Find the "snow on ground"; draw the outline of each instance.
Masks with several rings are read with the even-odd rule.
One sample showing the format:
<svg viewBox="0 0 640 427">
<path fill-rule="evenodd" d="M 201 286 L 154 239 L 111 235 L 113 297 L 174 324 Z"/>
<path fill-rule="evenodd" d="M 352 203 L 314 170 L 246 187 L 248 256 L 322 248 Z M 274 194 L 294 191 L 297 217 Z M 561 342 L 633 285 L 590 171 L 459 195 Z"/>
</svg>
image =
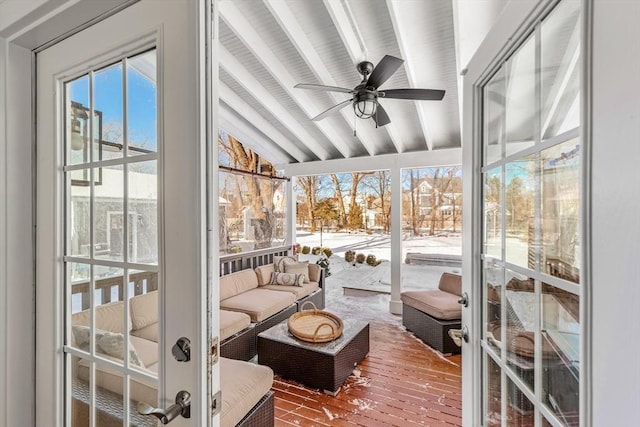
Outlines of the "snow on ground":
<svg viewBox="0 0 640 427">
<path fill-rule="evenodd" d="M 299 233 L 295 241 L 304 246 L 323 246 L 331 248 L 333 252 L 330 262 L 330 276 L 326 278 L 325 288 L 327 309 L 341 316 L 357 317 L 366 320 L 373 320 L 393 322 L 400 325 L 401 317 L 389 313 L 390 294 L 382 294 L 367 296 L 344 296 L 343 286 L 356 285 L 390 289 L 390 237 L 384 234 L 346 233 L 323 233 L 321 245 L 319 233 Z M 402 264 L 402 289 L 436 289 L 441 274 L 445 271 L 459 273 L 461 269 L 454 267 Z M 407 238 L 403 241 L 403 257 L 409 252 L 460 254 L 460 235 L 427 237 Z M 375 255 L 377 259 L 384 260 L 380 265 L 373 267 L 366 264 L 349 264 L 344 259 L 344 253 L 348 250 Z M 315 262 L 318 256 L 299 254 L 300 259 Z"/>
<path fill-rule="evenodd" d="M 297 243 L 311 247 L 322 246 L 331 248 L 333 252 L 330 262 L 331 276 L 326 278 L 325 288 L 327 309 L 341 316 L 349 316 L 369 320 L 389 321 L 401 325 L 401 317 L 389 313 L 390 294 L 382 294 L 367 296 L 344 296 L 342 286 L 357 285 L 390 290 L 390 236 L 382 234 L 348 233 L 322 233 L 322 242 L 319 233 L 299 232 L 296 238 Z M 437 289 L 439 278 L 443 272 L 451 272 L 461 274 L 461 269 L 457 267 L 403 264 L 401 269 L 402 279 L 402 290 L 427 289 Z M 461 254 L 461 238 L 459 234 L 416 237 L 405 237 L 402 243 L 403 261 L 407 252 L 451 254 Z M 506 238 L 507 253 L 514 262 L 526 265 L 527 256 L 526 243 L 518 239 Z M 348 250 L 353 250 L 357 253 L 371 254 L 384 261 L 375 268 L 365 264 L 349 264 L 344 259 L 344 253 Z M 300 259 L 315 263 L 317 256 L 299 254 Z"/>
<path fill-rule="evenodd" d="M 322 246 L 331 248 L 335 255 L 343 255 L 348 250 L 352 250 L 357 253 L 361 252 L 366 255 L 371 254 L 375 255 L 377 259 L 390 260 L 390 234 L 369 234 L 361 232 L 343 232 L 337 233 L 325 232 L 321 233 L 318 231 L 314 233 L 299 231 L 296 237 L 296 243 L 311 247 Z M 451 254 L 461 255 L 461 233 L 448 233 L 443 235 L 429 236 L 403 236 L 402 248 L 403 260 L 408 252 Z"/>
</svg>

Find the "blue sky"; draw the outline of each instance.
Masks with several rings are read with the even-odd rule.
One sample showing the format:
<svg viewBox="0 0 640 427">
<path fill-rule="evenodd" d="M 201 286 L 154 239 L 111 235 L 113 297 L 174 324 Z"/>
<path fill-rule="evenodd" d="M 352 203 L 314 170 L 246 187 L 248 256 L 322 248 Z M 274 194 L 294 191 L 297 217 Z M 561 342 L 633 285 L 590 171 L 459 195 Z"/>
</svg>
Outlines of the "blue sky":
<svg viewBox="0 0 640 427">
<path fill-rule="evenodd" d="M 130 144 L 139 146 L 156 151 L 157 147 L 157 114 L 156 85 L 131 67 L 127 72 L 128 94 L 128 133 Z M 122 64 L 118 64 L 96 71 L 94 75 L 94 109 L 103 112 L 103 128 L 114 128 L 122 129 L 123 117 L 122 97 L 123 93 L 123 85 Z M 71 100 L 78 102 L 88 107 L 89 101 L 88 76 L 84 76 L 70 83 Z"/>
</svg>

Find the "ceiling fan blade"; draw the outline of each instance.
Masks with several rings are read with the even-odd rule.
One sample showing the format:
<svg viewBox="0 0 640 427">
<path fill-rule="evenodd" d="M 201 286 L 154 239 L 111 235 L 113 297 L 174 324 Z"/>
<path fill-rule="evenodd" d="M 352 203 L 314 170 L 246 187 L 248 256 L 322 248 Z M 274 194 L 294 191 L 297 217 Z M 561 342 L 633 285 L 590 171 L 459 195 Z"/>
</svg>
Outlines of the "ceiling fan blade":
<svg viewBox="0 0 640 427">
<path fill-rule="evenodd" d="M 382 95 L 386 98 L 400 99 L 421 100 L 442 100 L 445 94 L 444 90 L 425 89 L 405 88 L 403 89 L 392 89 L 381 91 L 385 95 Z"/>
<path fill-rule="evenodd" d="M 293 87 L 295 88 L 312 90 L 327 91 L 346 93 L 351 93 L 352 89 L 343 88 L 339 87 L 322 85 L 314 84 L 297 84 Z"/>
<path fill-rule="evenodd" d="M 348 105 L 352 103 L 352 99 L 348 99 L 328 109 L 316 116 L 316 117 L 312 118 L 312 121 L 318 121 L 323 119 L 328 116 L 337 112 L 341 109 Z"/>
<path fill-rule="evenodd" d="M 382 59 L 376 66 L 370 75 L 367 82 L 367 86 L 377 88 L 389 79 L 398 69 L 402 65 L 404 61 L 402 59 L 394 57 L 389 55 L 385 55 Z"/>
<path fill-rule="evenodd" d="M 379 103 L 376 110 L 376 112 L 372 117 L 378 128 L 379 127 L 384 126 L 390 123 L 391 121 L 388 115 L 384 109 Z"/>
</svg>

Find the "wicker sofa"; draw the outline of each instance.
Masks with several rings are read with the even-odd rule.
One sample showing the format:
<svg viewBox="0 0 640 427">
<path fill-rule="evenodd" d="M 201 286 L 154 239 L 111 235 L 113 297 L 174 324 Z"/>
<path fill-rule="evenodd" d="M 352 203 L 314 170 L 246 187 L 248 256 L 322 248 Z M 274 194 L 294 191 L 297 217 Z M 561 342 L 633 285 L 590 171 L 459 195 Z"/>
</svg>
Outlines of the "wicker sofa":
<svg viewBox="0 0 640 427">
<path fill-rule="evenodd" d="M 273 382 L 273 371 L 266 367 L 222 357 L 220 360 L 222 397 L 221 426 L 225 427 L 238 426 L 243 427 L 274 426 L 274 405 L 273 394 L 270 390 Z M 130 299 L 130 348 L 134 353 L 130 355 L 130 361 L 139 359 L 140 365 L 135 368 L 152 376 L 157 375 L 158 361 L 158 292 L 154 291 Z M 98 392 L 97 405 L 99 409 L 113 401 L 112 406 L 117 407 L 122 395 L 123 385 L 121 372 L 108 366 L 96 365 L 95 380 Z M 100 341 L 98 334 L 109 333 L 113 337 L 123 333 L 124 305 L 122 301 L 97 306 L 95 310 L 96 334 L 96 352 Z M 131 377 L 130 384 L 130 396 L 133 401 L 140 401 L 154 404 L 157 400 L 157 385 L 152 381 Z M 86 333 L 90 319 L 89 309 L 72 315 L 72 345 L 82 347 L 78 339 Z M 89 365 L 85 360 L 74 358 L 72 369 L 73 379 L 81 384 L 87 384 L 89 380 Z M 156 425 L 155 420 L 131 413 L 132 423 L 138 425 Z M 101 420 L 109 419 L 114 425 L 118 424 L 118 411 L 109 413 L 101 413 Z M 122 358 L 104 353 L 99 355 L 122 365 Z M 83 396 L 74 396 L 78 404 L 74 404 L 74 410 L 82 411 Z M 83 387 L 74 385 L 74 394 Z"/>
<path fill-rule="evenodd" d="M 408 291 L 401 293 L 401 299 L 403 303 L 402 320 L 406 329 L 412 332 L 430 346 L 444 354 L 455 354 L 460 353 L 460 348 L 456 345 L 448 334 L 449 329 L 459 329 L 461 325 L 461 306 L 458 302 L 462 293 L 461 275 L 444 272 L 440 278 L 438 288 L 434 290 Z"/>
<path fill-rule="evenodd" d="M 322 268 L 315 264 L 307 264 L 309 283 L 305 283 L 300 286 L 270 285 L 272 273 L 276 271 L 274 264 L 267 264 L 253 269 L 247 269 L 220 276 L 220 324 L 221 356 L 241 360 L 249 360 L 257 354 L 257 334 L 285 320 L 298 311 L 304 302 L 311 301 L 319 308 L 324 308 L 324 277 Z"/>
</svg>

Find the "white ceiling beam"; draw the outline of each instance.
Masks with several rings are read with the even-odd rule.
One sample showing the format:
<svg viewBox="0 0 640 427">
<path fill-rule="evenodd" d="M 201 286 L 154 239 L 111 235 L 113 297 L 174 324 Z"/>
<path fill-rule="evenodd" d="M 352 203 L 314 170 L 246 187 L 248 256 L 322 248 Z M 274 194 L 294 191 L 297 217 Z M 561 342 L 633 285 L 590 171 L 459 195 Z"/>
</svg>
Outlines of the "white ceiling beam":
<svg viewBox="0 0 640 427">
<path fill-rule="evenodd" d="M 398 154 L 379 155 L 371 157 L 360 157 L 348 159 L 335 159 L 322 162 L 318 161 L 302 163 L 294 163 L 283 165 L 284 172 L 286 176 L 324 175 L 334 173 L 343 173 L 365 171 L 387 170 L 396 167 L 403 169 L 410 168 L 419 168 L 462 165 L 462 148 L 451 148 L 449 149 L 439 149 L 431 151 L 409 152 Z"/>
<path fill-rule="evenodd" d="M 363 39 L 358 31 L 357 26 L 349 8 L 347 3 L 340 0 L 324 0 L 324 4 L 336 27 L 350 56 L 354 62 L 354 65 L 364 60 L 368 60 L 367 55 L 367 49 Z M 392 123 L 382 127 L 388 134 L 398 153 L 404 152 L 403 146 L 399 137 Z"/>
<path fill-rule="evenodd" d="M 286 3 L 280 0 L 264 0 L 264 4 L 274 17 L 291 42 L 296 48 L 298 52 L 315 75 L 320 84 L 331 86 L 339 86 L 327 68 L 291 10 Z M 375 150 L 371 141 L 375 140 L 373 133 L 376 130 L 368 127 L 362 127 L 358 133 L 358 138 L 367 151 L 369 155 L 375 155 Z M 354 111 L 348 107 L 340 111 L 350 128 L 354 118 Z M 346 98 L 346 94 L 337 95 L 335 92 L 326 92 L 336 103 L 343 102 Z"/>
<path fill-rule="evenodd" d="M 367 60 L 367 52 L 362 37 L 356 27 L 353 16 L 347 4 L 343 3 L 342 0 L 324 0 L 325 6 L 334 24 L 338 31 L 343 42 L 346 47 L 354 66 L 363 61 Z"/>
<path fill-rule="evenodd" d="M 285 107 L 280 104 L 277 100 L 245 67 L 241 65 L 233 55 L 220 44 L 218 50 L 220 66 L 224 69 L 246 90 L 253 95 L 256 100 L 265 108 L 297 138 L 301 141 L 321 160 L 325 160 L 330 157 L 328 151 L 317 142 L 307 131 L 289 112 Z"/>
<path fill-rule="evenodd" d="M 220 15 L 236 35 L 270 73 L 273 77 L 310 119 L 319 113 L 311 100 L 300 90 L 293 88 L 297 83 L 286 67 L 253 28 L 233 2 L 220 2 Z M 352 157 L 351 149 L 344 139 L 328 122 L 314 122 L 319 129 L 345 158 Z"/>
<path fill-rule="evenodd" d="M 226 104 L 263 133 L 283 150 L 287 152 L 299 162 L 303 162 L 310 160 L 308 156 L 294 144 L 291 140 L 286 137 L 267 120 L 261 115 L 243 99 L 227 86 L 224 82 L 219 82 L 218 87 L 219 98 L 225 102 Z"/>
<path fill-rule="evenodd" d="M 229 107 L 222 103 L 219 104 L 219 126 L 228 134 L 232 135 L 246 147 L 251 149 L 266 159 L 275 164 L 282 163 L 287 163 L 291 160 L 287 156 L 275 148 L 274 144 L 268 140 L 247 122 L 239 118 Z"/>
<path fill-rule="evenodd" d="M 411 87 L 417 87 L 416 71 L 413 64 L 414 56 L 421 53 L 413 51 L 410 47 L 409 38 L 403 30 L 404 26 L 402 24 L 398 8 L 400 7 L 399 2 L 392 0 L 387 0 L 387 6 L 401 54 L 405 61 L 404 65 L 406 70 L 409 83 Z M 420 124 L 428 150 L 433 150 L 432 138 L 430 136 L 427 124 L 427 116 L 423 106 L 423 101 L 414 101 L 415 107 L 418 113 Z"/>
</svg>

